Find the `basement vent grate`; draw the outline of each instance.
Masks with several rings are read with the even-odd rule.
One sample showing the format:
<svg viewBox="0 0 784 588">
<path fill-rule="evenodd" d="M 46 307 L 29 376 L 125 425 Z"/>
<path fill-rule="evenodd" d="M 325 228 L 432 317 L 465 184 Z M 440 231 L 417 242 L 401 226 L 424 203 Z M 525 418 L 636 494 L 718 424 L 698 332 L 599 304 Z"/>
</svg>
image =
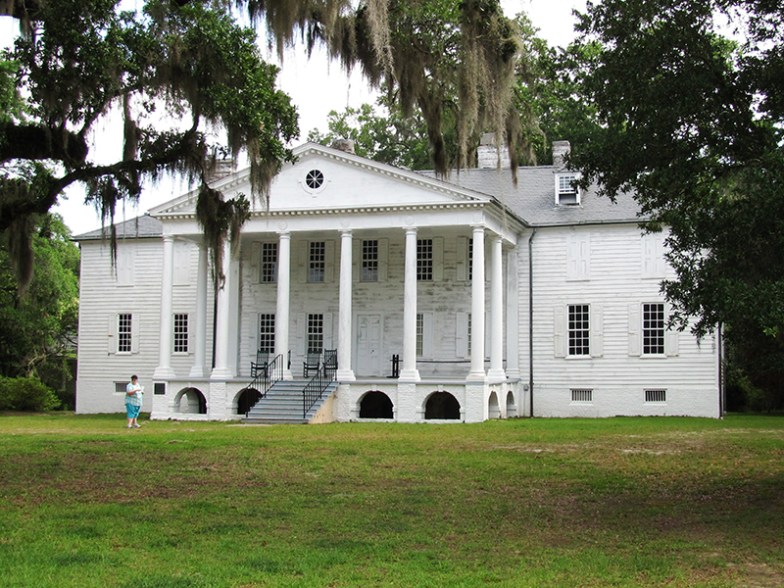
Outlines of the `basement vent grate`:
<svg viewBox="0 0 784 588">
<path fill-rule="evenodd" d="M 660 389 L 646 389 L 645 392 L 645 403 L 666 403 L 666 390 Z"/>
<path fill-rule="evenodd" d="M 592 389 L 571 389 L 571 403 L 592 403 Z"/>
</svg>

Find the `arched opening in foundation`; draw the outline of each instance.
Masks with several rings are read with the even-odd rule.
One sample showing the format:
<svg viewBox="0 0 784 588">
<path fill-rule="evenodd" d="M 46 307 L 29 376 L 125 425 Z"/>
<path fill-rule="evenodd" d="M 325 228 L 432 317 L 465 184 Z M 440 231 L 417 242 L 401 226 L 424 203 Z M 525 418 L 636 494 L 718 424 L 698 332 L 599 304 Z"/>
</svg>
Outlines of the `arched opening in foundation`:
<svg viewBox="0 0 784 588">
<path fill-rule="evenodd" d="M 488 401 L 488 419 L 498 419 L 501 417 L 501 413 L 497 395 L 495 391 L 491 391 Z"/>
<path fill-rule="evenodd" d="M 393 404 L 390 398 L 384 393 L 380 391 L 367 391 L 360 400 L 360 406 L 359 417 L 371 419 L 394 419 L 393 408 Z"/>
<path fill-rule="evenodd" d="M 176 412 L 187 414 L 207 414 L 207 403 L 204 394 L 196 388 L 190 387 L 180 391 L 176 397 L 174 403 Z"/>
<path fill-rule="evenodd" d="M 261 397 L 260 391 L 251 387 L 241 390 L 236 402 L 237 409 L 236 414 L 241 415 L 246 415 L 251 408 L 256 404 Z"/>
<path fill-rule="evenodd" d="M 506 412 L 507 418 L 514 418 L 518 416 L 514 393 L 510 389 L 506 396 Z"/>
<path fill-rule="evenodd" d="M 425 420 L 435 419 L 442 420 L 460 420 L 460 406 L 458 401 L 450 392 L 433 392 L 426 400 L 425 409 Z"/>
</svg>

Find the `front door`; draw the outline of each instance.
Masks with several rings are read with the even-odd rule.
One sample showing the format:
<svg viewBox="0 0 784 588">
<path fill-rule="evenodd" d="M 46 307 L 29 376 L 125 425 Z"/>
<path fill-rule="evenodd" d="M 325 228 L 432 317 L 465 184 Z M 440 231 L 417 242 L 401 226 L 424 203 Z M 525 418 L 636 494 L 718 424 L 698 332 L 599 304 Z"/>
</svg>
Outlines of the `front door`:
<svg viewBox="0 0 784 588">
<path fill-rule="evenodd" d="M 380 368 L 381 328 L 381 315 L 377 314 L 358 314 L 356 318 L 356 348 L 355 374 L 359 376 L 381 376 Z"/>
</svg>

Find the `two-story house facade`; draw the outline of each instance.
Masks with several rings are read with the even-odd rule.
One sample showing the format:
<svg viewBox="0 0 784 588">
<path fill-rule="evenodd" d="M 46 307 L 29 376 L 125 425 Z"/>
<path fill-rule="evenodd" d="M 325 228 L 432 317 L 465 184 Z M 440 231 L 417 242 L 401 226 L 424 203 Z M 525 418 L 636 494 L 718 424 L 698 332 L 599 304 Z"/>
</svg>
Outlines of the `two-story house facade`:
<svg viewBox="0 0 784 588">
<path fill-rule="evenodd" d="M 153 418 L 241 419 L 259 393 L 252 366 L 262 353 L 281 381 L 304 383 L 313 354 L 323 363 L 329 351 L 336 364 L 331 385 L 307 420 L 479 421 L 508 416 L 604 416 L 627 414 L 719 416 L 718 343 L 667 330 L 668 309 L 658 286 L 668 275 L 662 234 L 642 235 L 633 200 L 614 203 L 574 188 L 573 174 L 560 165 L 519 168 L 517 186 L 506 169 L 480 168 L 457 172 L 447 180 L 380 164 L 341 150 L 308 143 L 296 149 L 297 161 L 284 167 L 273 182 L 268 202 L 254 204 L 239 241 L 223 251 L 224 279 L 216 290 L 210 277 L 211 265 L 195 215 L 195 193 L 185 194 L 151 210 L 150 214 L 118 225 L 117 258 L 112 266 L 109 245 L 98 231 L 78 237 L 82 252 L 82 271 L 77 412 L 109 412 L 121 409 L 124 384 L 133 372 L 146 384 L 145 408 Z M 229 196 L 250 192 L 246 170 L 217 179 L 213 185 Z"/>
</svg>

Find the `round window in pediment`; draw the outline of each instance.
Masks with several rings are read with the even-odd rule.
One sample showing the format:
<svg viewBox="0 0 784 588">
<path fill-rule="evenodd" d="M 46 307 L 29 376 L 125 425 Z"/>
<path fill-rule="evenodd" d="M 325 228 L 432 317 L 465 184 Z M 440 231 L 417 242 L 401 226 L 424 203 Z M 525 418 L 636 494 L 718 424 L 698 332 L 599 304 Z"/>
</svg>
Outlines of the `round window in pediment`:
<svg viewBox="0 0 784 588">
<path fill-rule="evenodd" d="M 314 169 L 307 172 L 305 179 L 305 184 L 309 190 L 314 191 L 321 189 L 324 183 L 324 174 L 320 170 Z"/>
</svg>

